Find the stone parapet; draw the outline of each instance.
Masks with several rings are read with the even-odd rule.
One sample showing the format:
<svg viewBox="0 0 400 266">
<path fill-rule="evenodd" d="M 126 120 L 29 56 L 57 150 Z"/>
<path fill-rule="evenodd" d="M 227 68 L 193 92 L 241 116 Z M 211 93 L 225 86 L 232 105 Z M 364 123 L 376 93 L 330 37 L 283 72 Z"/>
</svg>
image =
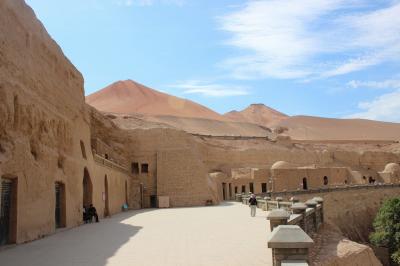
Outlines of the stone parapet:
<svg viewBox="0 0 400 266">
<path fill-rule="evenodd" d="M 272 248 L 272 257 L 273 265 L 276 266 L 288 265 L 288 261 L 292 262 L 301 263 L 307 263 L 304 265 L 308 265 L 309 257 L 309 248 L 313 246 L 314 241 L 297 225 L 278 225 L 272 232 L 268 240 L 268 248 Z"/>
</svg>

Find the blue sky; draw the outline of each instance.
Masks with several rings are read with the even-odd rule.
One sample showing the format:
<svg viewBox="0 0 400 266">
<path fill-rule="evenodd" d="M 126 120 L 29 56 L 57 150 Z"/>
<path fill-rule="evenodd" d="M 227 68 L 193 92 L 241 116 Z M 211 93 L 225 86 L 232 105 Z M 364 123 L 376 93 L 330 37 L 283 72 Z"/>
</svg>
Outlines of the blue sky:
<svg viewBox="0 0 400 266">
<path fill-rule="evenodd" d="M 75 0 L 63 1 L 27 0 L 54 39 L 58 42 L 66 55 L 84 76 L 86 95 L 96 91 L 118 80 L 131 79 L 158 90 L 196 101 L 221 113 L 243 109 L 252 103 L 263 103 L 290 115 L 302 114 L 307 115 L 344 118 L 353 117 L 400 122 L 400 0 L 272 0 L 259 1 L 229 0 Z"/>
</svg>

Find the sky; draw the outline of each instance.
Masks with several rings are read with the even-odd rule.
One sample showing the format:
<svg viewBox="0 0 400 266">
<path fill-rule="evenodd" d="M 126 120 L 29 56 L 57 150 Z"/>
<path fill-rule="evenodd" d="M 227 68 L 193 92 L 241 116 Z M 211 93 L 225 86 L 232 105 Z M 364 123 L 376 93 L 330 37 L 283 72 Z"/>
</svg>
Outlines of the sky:
<svg viewBox="0 0 400 266">
<path fill-rule="evenodd" d="M 400 123 L 400 0 L 193 0 L 26 0 L 65 54 L 83 75 L 85 80 L 85 93 L 88 95 L 116 81 L 131 79 L 154 89 L 198 102 L 220 113 L 243 109 L 253 103 L 262 103 L 289 115 L 305 115 L 342 118 L 361 118 Z"/>
</svg>

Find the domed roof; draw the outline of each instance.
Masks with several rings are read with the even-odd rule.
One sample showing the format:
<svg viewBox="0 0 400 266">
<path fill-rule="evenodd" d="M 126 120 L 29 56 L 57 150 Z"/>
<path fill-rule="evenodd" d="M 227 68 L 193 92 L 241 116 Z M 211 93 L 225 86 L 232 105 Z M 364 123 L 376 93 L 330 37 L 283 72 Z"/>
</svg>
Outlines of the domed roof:
<svg viewBox="0 0 400 266">
<path fill-rule="evenodd" d="M 400 172 L 400 165 L 396 163 L 388 163 L 385 167 L 385 168 L 383 172 L 392 173 L 396 172 Z"/>
<path fill-rule="evenodd" d="M 271 169 L 285 169 L 291 168 L 295 167 L 291 164 L 285 161 L 278 161 L 274 163 L 271 167 Z"/>
</svg>

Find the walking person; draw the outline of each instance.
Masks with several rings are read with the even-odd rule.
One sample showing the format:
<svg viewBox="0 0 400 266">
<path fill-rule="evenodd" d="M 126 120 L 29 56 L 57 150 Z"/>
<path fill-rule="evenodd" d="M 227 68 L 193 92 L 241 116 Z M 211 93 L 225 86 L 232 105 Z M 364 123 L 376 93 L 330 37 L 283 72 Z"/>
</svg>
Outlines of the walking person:
<svg viewBox="0 0 400 266">
<path fill-rule="evenodd" d="M 251 194 L 251 196 L 249 200 L 249 204 L 251 211 L 251 217 L 255 217 L 256 214 L 257 202 L 256 196 L 253 194 Z"/>
</svg>

